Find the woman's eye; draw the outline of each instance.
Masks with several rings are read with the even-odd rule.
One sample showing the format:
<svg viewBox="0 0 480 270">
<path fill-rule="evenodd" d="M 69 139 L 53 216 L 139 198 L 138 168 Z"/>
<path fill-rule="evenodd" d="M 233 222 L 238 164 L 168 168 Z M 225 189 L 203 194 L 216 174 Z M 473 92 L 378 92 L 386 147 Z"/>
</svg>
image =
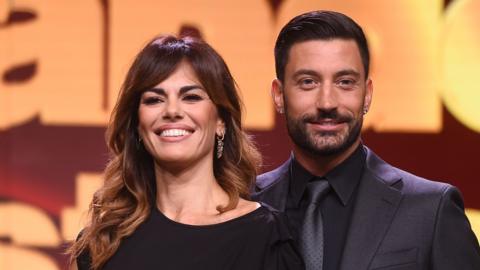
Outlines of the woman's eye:
<svg viewBox="0 0 480 270">
<path fill-rule="evenodd" d="M 204 98 L 198 95 L 192 94 L 190 94 L 185 96 L 184 95 L 183 100 L 192 102 L 204 100 L 202 99 Z"/>
<path fill-rule="evenodd" d="M 142 101 L 143 104 L 150 105 L 156 104 L 162 102 L 162 99 L 159 97 L 145 97 L 147 98 L 143 98 Z"/>
</svg>

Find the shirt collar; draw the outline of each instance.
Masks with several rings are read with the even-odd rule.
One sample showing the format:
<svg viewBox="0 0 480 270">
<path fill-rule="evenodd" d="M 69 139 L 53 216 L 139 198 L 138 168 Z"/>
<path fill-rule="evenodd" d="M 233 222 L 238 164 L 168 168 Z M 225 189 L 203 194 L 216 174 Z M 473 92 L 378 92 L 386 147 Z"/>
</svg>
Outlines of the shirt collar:
<svg viewBox="0 0 480 270">
<path fill-rule="evenodd" d="M 293 161 L 290 168 L 290 179 L 291 177 L 289 195 L 295 206 L 298 206 L 307 185 L 309 181 L 311 181 L 316 178 L 326 178 L 335 193 L 342 204 L 345 205 L 349 202 L 360 181 L 363 171 L 366 158 L 366 153 L 361 143 L 352 154 L 345 160 L 326 174 L 323 176 L 316 176 L 307 171 L 293 156 Z"/>
</svg>

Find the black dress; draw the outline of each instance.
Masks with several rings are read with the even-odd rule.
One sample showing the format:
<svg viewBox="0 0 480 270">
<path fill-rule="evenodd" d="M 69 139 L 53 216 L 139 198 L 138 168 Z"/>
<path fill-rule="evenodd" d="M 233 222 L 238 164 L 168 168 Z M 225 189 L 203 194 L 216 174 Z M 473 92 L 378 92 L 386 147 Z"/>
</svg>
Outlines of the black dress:
<svg viewBox="0 0 480 270">
<path fill-rule="evenodd" d="M 248 270 L 275 270 L 279 269 L 292 270 L 303 269 L 303 263 L 295 249 L 282 214 L 263 205 L 257 209 L 243 216 L 218 224 L 197 226 L 178 223 L 165 217 L 157 208 L 153 208 L 150 216 L 132 235 L 124 239 L 115 254 L 104 265 L 103 270 L 141 269 L 184 270 L 198 269 L 219 270 L 235 269 Z M 88 270 L 90 265 L 90 258 L 87 253 L 83 253 L 77 260 L 78 270 Z"/>
</svg>

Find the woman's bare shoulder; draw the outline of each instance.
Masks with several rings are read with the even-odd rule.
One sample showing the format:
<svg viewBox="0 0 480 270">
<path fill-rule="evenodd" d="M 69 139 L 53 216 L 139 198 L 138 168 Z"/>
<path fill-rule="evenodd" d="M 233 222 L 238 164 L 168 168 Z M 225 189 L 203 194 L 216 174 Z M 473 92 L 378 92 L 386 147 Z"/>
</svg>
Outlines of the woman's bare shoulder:
<svg viewBox="0 0 480 270">
<path fill-rule="evenodd" d="M 72 263 L 70 266 L 69 270 L 78 270 L 76 263 Z"/>
</svg>

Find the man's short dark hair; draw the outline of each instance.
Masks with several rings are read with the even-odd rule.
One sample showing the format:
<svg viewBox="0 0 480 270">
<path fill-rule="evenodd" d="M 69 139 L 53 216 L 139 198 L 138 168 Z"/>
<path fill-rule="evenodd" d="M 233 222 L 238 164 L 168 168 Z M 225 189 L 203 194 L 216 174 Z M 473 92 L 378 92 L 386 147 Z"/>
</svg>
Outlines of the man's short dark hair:
<svg viewBox="0 0 480 270">
<path fill-rule="evenodd" d="M 370 57 L 366 38 L 362 29 L 353 19 L 341 13 L 332 11 L 312 11 L 295 17 L 284 26 L 280 32 L 275 45 L 275 60 L 276 74 L 278 79 L 283 82 L 285 73 L 285 67 L 288 60 L 290 48 L 296 43 L 313 40 L 330 40 L 335 38 L 346 39 L 353 39 L 356 43 L 359 49 L 365 72 L 365 78 L 368 78 Z"/>
</svg>

